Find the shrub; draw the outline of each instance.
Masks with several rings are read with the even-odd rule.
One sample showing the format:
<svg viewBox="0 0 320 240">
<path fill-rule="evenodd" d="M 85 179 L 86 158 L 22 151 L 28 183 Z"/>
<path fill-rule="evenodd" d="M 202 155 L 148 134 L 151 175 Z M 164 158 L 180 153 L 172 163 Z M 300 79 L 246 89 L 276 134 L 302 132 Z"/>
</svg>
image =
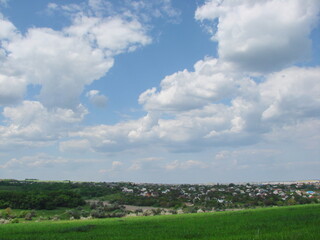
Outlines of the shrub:
<svg viewBox="0 0 320 240">
<path fill-rule="evenodd" d="M 91 214 L 87 211 L 83 210 L 81 212 L 81 216 L 83 217 L 87 217 Z"/>
<path fill-rule="evenodd" d="M 57 221 L 60 220 L 60 217 L 57 215 L 53 216 L 52 219 L 53 221 Z"/>
<path fill-rule="evenodd" d="M 155 215 L 160 215 L 161 213 L 161 209 L 157 208 L 158 209 L 153 209 L 151 210 L 154 216 Z"/>
<path fill-rule="evenodd" d="M 70 210 L 69 209 L 66 213 L 71 217 L 75 219 L 80 219 L 80 212 L 74 209 Z"/>
<path fill-rule="evenodd" d="M 25 215 L 25 220 L 31 221 L 32 219 L 32 214 L 33 213 L 29 212 Z"/>
<path fill-rule="evenodd" d="M 177 214 L 177 210 L 170 210 L 170 213 L 173 214 Z"/>
<path fill-rule="evenodd" d="M 28 212 L 29 211 L 21 211 L 18 215 L 19 218 L 25 218 L 25 217 Z"/>
<path fill-rule="evenodd" d="M 15 219 L 13 219 L 9 222 L 12 223 L 19 223 L 19 221 L 16 217 Z"/>
<path fill-rule="evenodd" d="M 116 217 L 121 218 L 119 217 L 124 217 L 126 215 L 125 211 L 121 210 L 118 210 L 114 211 L 110 213 L 106 214 L 106 217 L 110 217 L 111 218 Z"/>
<path fill-rule="evenodd" d="M 137 209 L 134 211 L 136 214 L 144 212 L 143 211 L 143 210 L 139 208 L 140 209 Z"/>
<path fill-rule="evenodd" d="M 104 218 L 106 217 L 105 212 L 103 208 L 97 208 L 99 209 L 92 210 L 90 214 L 93 218 Z"/>
</svg>

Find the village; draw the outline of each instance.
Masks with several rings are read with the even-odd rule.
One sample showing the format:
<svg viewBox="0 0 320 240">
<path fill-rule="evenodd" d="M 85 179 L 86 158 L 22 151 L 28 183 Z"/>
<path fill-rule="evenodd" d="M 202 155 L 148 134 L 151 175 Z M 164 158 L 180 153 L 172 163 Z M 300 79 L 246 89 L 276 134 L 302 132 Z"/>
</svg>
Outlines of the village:
<svg viewBox="0 0 320 240">
<path fill-rule="evenodd" d="M 124 204 L 141 205 L 163 207 L 170 207 L 176 209 L 185 209 L 186 212 L 199 212 L 217 210 L 222 210 L 238 208 L 246 208 L 266 206 L 277 206 L 314 203 L 320 202 L 320 181 L 299 181 L 297 182 L 269 182 L 265 183 L 221 184 L 191 185 L 185 184 L 177 185 L 155 184 L 147 184 L 121 183 L 121 188 L 123 199 L 118 201 L 112 201 Z"/>
</svg>

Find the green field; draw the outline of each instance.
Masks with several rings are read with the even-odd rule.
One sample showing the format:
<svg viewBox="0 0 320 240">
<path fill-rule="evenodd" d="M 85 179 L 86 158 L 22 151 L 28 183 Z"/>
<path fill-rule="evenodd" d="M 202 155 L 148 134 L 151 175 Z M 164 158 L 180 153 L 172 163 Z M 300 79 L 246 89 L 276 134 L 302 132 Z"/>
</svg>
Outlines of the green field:
<svg viewBox="0 0 320 240">
<path fill-rule="evenodd" d="M 164 216 L 120 218 L 114 219 L 88 220 L 60 221 L 35 222 L 0 225 L 0 240 L 7 240 L 11 239 L 20 240 L 58 240 L 63 239 L 70 240 L 74 239 L 81 240 L 98 240 L 102 239 L 111 240 L 141 240 L 148 239 L 152 240 L 161 239 L 184 239 L 251 240 L 263 240 L 267 239 L 282 240 L 286 239 L 295 240 L 320 240 L 320 205 L 304 205 L 302 206 L 279 207 L 229 212 L 176 215 Z"/>
</svg>

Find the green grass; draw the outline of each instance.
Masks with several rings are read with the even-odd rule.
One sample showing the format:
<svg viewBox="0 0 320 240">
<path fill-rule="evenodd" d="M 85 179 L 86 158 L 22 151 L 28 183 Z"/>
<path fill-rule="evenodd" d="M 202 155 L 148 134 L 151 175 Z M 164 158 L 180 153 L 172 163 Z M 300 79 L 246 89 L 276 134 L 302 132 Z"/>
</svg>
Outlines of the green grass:
<svg viewBox="0 0 320 240">
<path fill-rule="evenodd" d="M 64 239 L 69 240 L 75 239 L 80 240 L 98 240 L 102 239 L 111 240 L 162 240 L 169 239 L 176 240 L 180 239 L 221 240 L 320 240 L 320 205 L 306 205 L 300 206 L 270 208 L 232 212 L 226 212 L 164 216 L 146 217 L 138 217 L 115 219 L 85 220 L 69 221 L 9 224 L 0 226 L 0 240 L 60 240 Z"/>
</svg>

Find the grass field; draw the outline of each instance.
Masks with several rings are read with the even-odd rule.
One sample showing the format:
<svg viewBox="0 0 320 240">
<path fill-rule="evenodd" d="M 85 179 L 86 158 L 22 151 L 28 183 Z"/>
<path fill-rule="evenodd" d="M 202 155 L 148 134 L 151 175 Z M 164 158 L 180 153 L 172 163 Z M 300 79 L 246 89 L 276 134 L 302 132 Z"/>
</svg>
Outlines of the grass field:
<svg viewBox="0 0 320 240">
<path fill-rule="evenodd" d="M 0 225 L 0 240 L 60 240 L 64 239 L 69 240 L 77 239 L 78 240 L 98 240 L 102 239 L 111 240 L 141 240 L 148 239 L 152 240 L 163 239 L 182 239 L 239 240 L 320 240 L 320 205 L 305 205 L 299 206 L 260 209 L 252 210 L 246 210 L 234 212 L 227 212 L 192 214 L 163 216 L 145 217 L 138 217 L 115 219 L 85 220 L 64 221 L 52 222 L 38 222 Z"/>
</svg>

